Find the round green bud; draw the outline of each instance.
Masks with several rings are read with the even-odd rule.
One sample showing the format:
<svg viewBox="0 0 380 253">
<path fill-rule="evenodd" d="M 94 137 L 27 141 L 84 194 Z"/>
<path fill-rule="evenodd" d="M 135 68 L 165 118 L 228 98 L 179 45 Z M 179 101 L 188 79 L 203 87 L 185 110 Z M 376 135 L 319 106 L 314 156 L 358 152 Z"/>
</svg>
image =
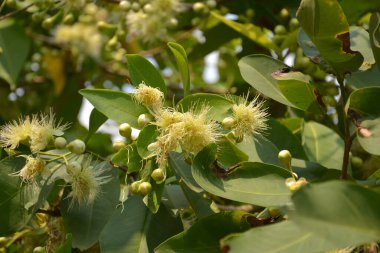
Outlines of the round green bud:
<svg viewBox="0 0 380 253">
<path fill-rule="evenodd" d="M 287 150 L 281 150 L 278 155 L 278 158 L 280 162 L 281 162 L 288 167 L 289 165 L 290 167 L 292 157 L 290 152 Z"/>
<path fill-rule="evenodd" d="M 154 178 L 152 179 L 158 183 L 160 183 L 164 181 L 166 176 L 164 170 L 162 168 L 158 168 L 152 171 L 154 172 L 151 173 L 151 177 Z"/>
<path fill-rule="evenodd" d="M 33 253 L 46 253 L 46 251 L 45 247 L 39 246 L 37 248 L 36 246 L 33 250 Z"/>
<path fill-rule="evenodd" d="M 53 17 L 48 17 L 50 18 L 46 18 L 42 23 L 42 27 L 45 29 L 51 29 L 53 26 L 55 22 L 55 18 Z"/>
<path fill-rule="evenodd" d="M 119 127 L 119 131 L 120 135 L 128 139 L 130 139 L 131 138 L 132 128 L 128 123 L 122 123 Z"/>
<path fill-rule="evenodd" d="M 141 183 L 140 183 L 138 187 L 138 191 L 141 195 L 145 196 L 149 194 L 150 193 L 152 189 L 152 185 L 148 182 L 143 182 Z"/>
<path fill-rule="evenodd" d="M 139 127 L 142 128 L 146 125 L 151 122 L 152 119 L 151 118 L 148 114 L 141 114 L 140 116 L 139 114 L 138 121 L 137 119 Z"/>
<path fill-rule="evenodd" d="M 139 189 L 140 181 L 136 181 L 134 182 L 130 185 L 130 189 L 133 194 L 137 194 L 139 193 Z"/>
<path fill-rule="evenodd" d="M 73 162 L 71 162 L 67 165 L 66 170 L 67 168 L 67 173 L 71 175 L 75 173 L 76 172 L 80 171 L 82 168 L 81 164 L 79 162 L 75 161 Z"/>
<path fill-rule="evenodd" d="M 280 13 L 280 17 L 283 19 L 287 19 L 289 16 L 289 12 L 286 8 L 282 8 L 284 9 L 281 9 Z"/>
<path fill-rule="evenodd" d="M 126 143 L 125 142 L 121 140 L 118 140 L 114 142 L 113 145 L 113 151 L 116 153 L 117 152 L 121 149 L 125 147 L 126 147 Z"/>
<path fill-rule="evenodd" d="M 199 17 L 195 17 L 191 20 L 191 24 L 194 26 L 196 26 L 200 24 L 201 23 L 201 19 Z"/>
<path fill-rule="evenodd" d="M 275 34 L 280 35 L 286 35 L 287 31 L 285 27 L 286 26 L 281 25 L 277 25 L 276 27 L 275 25 L 274 32 Z"/>
<path fill-rule="evenodd" d="M 116 49 L 116 48 L 118 44 L 118 37 L 116 36 L 114 36 L 107 42 L 106 47 L 107 49 L 111 50 Z"/>
<path fill-rule="evenodd" d="M 299 29 L 300 24 L 297 18 L 291 18 L 289 22 L 289 27 L 290 31 L 293 31 L 297 29 L 298 27 Z"/>
<path fill-rule="evenodd" d="M 363 165 L 363 161 L 360 157 L 356 156 L 352 156 L 351 159 L 351 163 L 354 168 L 361 168 Z"/>
<path fill-rule="evenodd" d="M 227 130 L 231 130 L 234 126 L 236 122 L 236 120 L 232 117 L 227 117 L 223 119 L 222 124 L 223 128 Z"/>
<path fill-rule="evenodd" d="M 323 96 L 322 99 L 325 104 L 332 107 L 335 107 L 337 104 L 336 100 L 333 97 L 329 96 Z"/>
<path fill-rule="evenodd" d="M 206 5 L 200 2 L 197 2 L 193 4 L 193 9 L 195 12 L 199 12 L 198 13 L 203 11 L 206 7 Z"/>
<path fill-rule="evenodd" d="M 119 4 L 119 6 L 122 10 L 126 11 L 130 10 L 131 7 L 131 3 L 128 1 L 123 0 L 123 2 L 122 0 Z"/>
<path fill-rule="evenodd" d="M 56 139 L 55 137 L 54 144 L 55 148 L 60 149 L 64 149 L 66 147 L 67 143 L 66 139 L 63 137 L 57 137 Z"/>
<path fill-rule="evenodd" d="M 143 7 L 143 11 L 146 13 L 152 13 L 154 11 L 154 7 L 150 4 L 145 4 Z"/>
<path fill-rule="evenodd" d="M 307 68 L 312 64 L 308 57 L 302 57 L 299 62 L 301 68 L 305 69 Z"/>
<path fill-rule="evenodd" d="M 245 14 L 247 17 L 248 18 L 253 18 L 255 15 L 256 14 L 254 9 L 250 8 L 248 8 L 245 13 Z"/>
<path fill-rule="evenodd" d="M 40 12 L 35 12 L 37 13 L 33 13 L 31 17 L 33 22 L 37 22 L 35 23 L 42 21 L 42 20 L 44 17 L 44 13 Z"/>
<path fill-rule="evenodd" d="M 275 218 L 279 216 L 280 216 L 280 212 L 279 209 L 271 207 L 269 209 L 268 207 L 268 212 L 271 217 Z"/>
<path fill-rule="evenodd" d="M 74 15 L 71 13 L 70 13 L 65 16 L 64 17 L 62 22 L 65 24 L 72 24 L 75 20 Z"/>
<path fill-rule="evenodd" d="M 275 34 L 273 37 L 273 41 L 276 45 L 280 46 L 285 39 L 285 36 L 283 35 L 279 35 Z"/>
<path fill-rule="evenodd" d="M 81 140 L 77 139 L 75 139 L 67 145 L 68 150 L 72 152 L 73 153 L 78 154 L 82 154 L 84 153 L 86 148 L 86 144 Z"/>
<path fill-rule="evenodd" d="M 139 3 L 135 2 L 133 2 L 131 6 L 131 9 L 136 12 L 140 10 L 141 7 Z"/>
<path fill-rule="evenodd" d="M 214 0 L 208 0 L 207 2 L 206 0 L 206 5 L 210 8 L 215 8 L 217 6 L 217 2 Z"/>
<path fill-rule="evenodd" d="M 17 7 L 16 6 L 16 1 L 14 0 L 6 0 L 6 5 L 11 8 Z"/>
<path fill-rule="evenodd" d="M 170 18 L 168 25 L 170 29 L 171 28 L 172 29 L 177 27 L 178 25 L 178 20 L 175 18 Z"/>
</svg>

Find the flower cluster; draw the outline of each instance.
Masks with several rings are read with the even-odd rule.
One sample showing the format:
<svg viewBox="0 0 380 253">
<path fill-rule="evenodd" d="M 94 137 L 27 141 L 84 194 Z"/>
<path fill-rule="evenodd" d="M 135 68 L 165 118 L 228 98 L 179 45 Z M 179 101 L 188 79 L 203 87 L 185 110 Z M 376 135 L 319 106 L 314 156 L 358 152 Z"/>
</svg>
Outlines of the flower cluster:
<svg viewBox="0 0 380 253">
<path fill-rule="evenodd" d="M 0 128 L 0 143 L 1 147 L 6 148 L 15 149 L 21 144 L 27 145 L 33 153 L 36 153 L 47 148 L 50 142 L 52 142 L 55 136 L 59 136 L 63 135 L 63 131 L 68 128 L 68 124 L 62 124 L 61 121 L 56 121 L 54 114 L 51 110 L 50 113 L 45 115 L 41 113 L 42 114 L 36 114 L 31 116 L 27 116 L 18 120 L 19 121 L 15 120 L 1 127 Z"/>
</svg>

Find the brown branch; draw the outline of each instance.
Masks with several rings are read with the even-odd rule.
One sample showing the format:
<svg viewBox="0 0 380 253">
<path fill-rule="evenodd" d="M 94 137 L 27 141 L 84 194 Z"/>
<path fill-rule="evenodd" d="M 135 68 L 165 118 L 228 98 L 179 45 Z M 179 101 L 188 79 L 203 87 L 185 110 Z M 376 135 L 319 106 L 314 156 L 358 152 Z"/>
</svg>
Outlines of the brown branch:
<svg viewBox="0 0 380 253">
<path fill-rule="evenodd" d="M 35 4 L 33 3 L 30 4 L 18 10 L 16 10 L 12 12 L 6 14 L 2 16 L 0 16 L 0 21 L 12 16 L 18 14 L 18 13 L 26 10 Z"/>
</svg>

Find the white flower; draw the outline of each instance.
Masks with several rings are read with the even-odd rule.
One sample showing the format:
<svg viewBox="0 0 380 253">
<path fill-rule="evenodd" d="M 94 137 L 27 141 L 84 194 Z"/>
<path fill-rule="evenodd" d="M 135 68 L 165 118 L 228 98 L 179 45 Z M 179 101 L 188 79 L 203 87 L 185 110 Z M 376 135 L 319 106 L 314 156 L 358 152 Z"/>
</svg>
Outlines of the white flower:
<svg viewBox="0 0 380 253">
<path fill-rule="evenodd" d="M 137 102 L 142 104 L 146 106 L 154 111 L 159 111 L 162 109 L 163 103 L 164 95 L 159 89 L 148 86 L 143 82 L 137 87 L 137 88 L 133 94 L 133 97 Z"/>
<path fill-rule="evenodd" d="M 18 147 L 20 143 L 28 143 L 28 139 L 31 132 L 32 119 L 28 116 L 24 118 L 26 119 L 21 118 L 12 121 L 7 124 L 0 127 L 0 143 L 1 147 L 5 148 L 7 147 L 11 149 L 14 149 Z M 32 121 L 35 123 L 35 120 Z"/>
<path fill-rule="evenodd" d="M 35 158 L 31 156 L 27 156 L 26 158 L 27 160 L 26 164 L 24 166 L 21 170 L 14 174 L 15 175 L 20 176 L 23 182 L 31 182 L 35 181 L 35 178 L 43 172 L 45 168 L 45 162 L 39 157 Z"/>
</svg>

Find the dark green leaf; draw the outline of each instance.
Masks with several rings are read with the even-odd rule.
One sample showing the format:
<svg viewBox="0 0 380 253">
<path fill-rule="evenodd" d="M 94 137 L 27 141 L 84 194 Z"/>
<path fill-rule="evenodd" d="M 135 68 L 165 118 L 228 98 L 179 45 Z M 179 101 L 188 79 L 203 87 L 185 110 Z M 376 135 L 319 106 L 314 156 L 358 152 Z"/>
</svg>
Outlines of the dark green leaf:
<svg viewBox="0 0 380 253">
<path fill-rule="evenodd" d="M 377 66 L 373 66 L 372 68 L 366 71 L 360 71 L 354 72 L 346 78 L 347 83 L 356 87 L 357 88 L 363 88 L 367 87 L 378 86 L 380 87 L 380 72 L 378 67 Z"/>
<path fill-rule="evenodd" d="M 224 171 L 215 164 L 216 156 L 215 146 L 211 145 L 203 149 L 195 158 L 193 162 L 192 171 L 194 178 L 201 187 L 208 192 L 221 197 L 237 201 L 262 206 L 280 206 L 288 203 L 290 196 L 290 192 L 285 185 L 285 179 L 291 177 L 291 173 L 284 169 L 273 165 L 261 163 L 243 162 L 236 168 L 230 172 Z"/>
<path fill-rule="evenodd" d="M 179 44 L 171 42 L 170 43 L 169 41 L 168 46 L 172 52 L 175 57 L 181 76 L 184 90 L 184 97 L 190 95 L 190 76 L 188 62 L 186 52 L 183 47 Z"/>
<path fill-rule="evenodd" d="M 62 245 L 54 252 L 57 253 L 71 253 L 72 251 L 72 236 L 71 234 L 67 234 L 66 236 L 66 240 L 63 245 Z"/>
<path fill-rule="evenodd" d="M 355 0 L 340 0 L 340 4 L 347 18 L 349 24 L 355 24 L 361 17 L 370 12 L 380 9 L 380 3 L 379 1 L 367 0 L 363 0 L 359 1 Z"/>
<path fill-rule="evenodd" d="M 86 139 L 86 143 L 91 137 L 99 128 L 108 118 L 105 115 L 100 112 L 95 108 L 91 111 L 89 122 L 89 130 Z"/>
<path fill-rule="evenodd" d="M 133 85 L 137 86 L 144 81 L 146 85 L 157 88 L 166 94 L 167 90 L 166 85 L 160 73 L 150 61 L 141 56 L 132 54 L 127 54 L 128 69 L 130 74 L 131 80 Z"/>
<path fill-rule="evenodd" d="M 124 148 L 120 149 L 117 153 L 113 155 L 112 160 L 111 158 L 112 163 L 122 167 L 127 167 L 127 172 L 130 173 L 139 171 L 142 167 L 142 159 L 139 154 L 137 150 L 136 144 L 131 144 Z"/>
<path fill-rule="evenodd" d="M 164 182 L 159 184 L 157 183 L 152 179 L 151 178 L 150 182 L 152 186 L 152 189 L 150 193 L 143 198 L 143 201 L 152 213 L 156 213 L 159 209 L 161 203 L 161 199 L 164 191 L 165 185 L 165 183 Z"/>
<path fill-rule="evenodd" d="M 233 233 L 241 232 L 248 229 L 250 226 L 247 221 L 247 217 L 249 214 L 242 212 L 234 211 L 236 212 L 224 212 L 212 215 L 202 219 L 196 223 L 187 230 L 169 239 L 158 246 L 155 250 L 156 253 L 176 252 L 177 253 L 220 253 L 221 251 L 219 241 L 221 239 L 227 235 Z"/>
<path fill-rule="evenodd" d="M 350 43 L 349 26 L 343 11 L 337 0 L 302 0 L 297 13 L 297 16 L 303 29 L 317 48 L 324 60 L 340 75 L 357 70 L 361 65 L 363 61 L 363 58 L 360 53 L 352 51 L 350 48 Z"/>
<path fill-rule="evenodd" d="M 123 92 L 110 90 L 100 89 L 83 89 L 78 92 L 82 95 L 100 112 L 109 118 L 119 123 L 128 123 L 133 127 L 138 128 L 137 119 L 140 115 L 145 113 L 149 113 L 147 109 L 143 106 L 134 102 L 132 98 L 129 94 Z"/>
<path fill-rule="evenodd" d="M 0 56 L 0 77 L 9 83 L 12 90 L 16 88 L 17 79 L 23 67 L 28 55 L 30 47 L 30 38 L 26 36 L 24 28 L 18 25 L 13 19 L 7 19 L 0 22 L 0 48 L 2 48 L 2 53 Z"/>
<path fill-rule="evenodd" d="M 154 156 L 154 152 L 151 151 L 147 149 L 148 145 L 155 142 L 159 134 L 157 127 L 158 126 L 152 125 L 147 125 L 140 131 L 136 144 L 137 150 L 140 156 L 144 159 L 146 159 Z"/>
<path fill-rule="evenodd" d="M 380 69 L 380 33 L 379 29 L 380 25 L 380 13 L 378 12 L 374 13 L 373 13 L 370 20 L 370 25 L 369 29 L 370 39 L 371 44 L 374 57 L 375 57 L 378 68 Z"/>
<path fill-rule="evenodd" d="M 195 192 L 192 190 L 185 184 L 181 182 L 181 187 L 188 201 L 188 202 L 196 214 L 198 218 L 203 218 L 211 215 L 215 212 L 211 209 L 212 201 L 209 199 L 204 198 L 204 194 L 201 192 L 202 193 Z"/>
</svg>

